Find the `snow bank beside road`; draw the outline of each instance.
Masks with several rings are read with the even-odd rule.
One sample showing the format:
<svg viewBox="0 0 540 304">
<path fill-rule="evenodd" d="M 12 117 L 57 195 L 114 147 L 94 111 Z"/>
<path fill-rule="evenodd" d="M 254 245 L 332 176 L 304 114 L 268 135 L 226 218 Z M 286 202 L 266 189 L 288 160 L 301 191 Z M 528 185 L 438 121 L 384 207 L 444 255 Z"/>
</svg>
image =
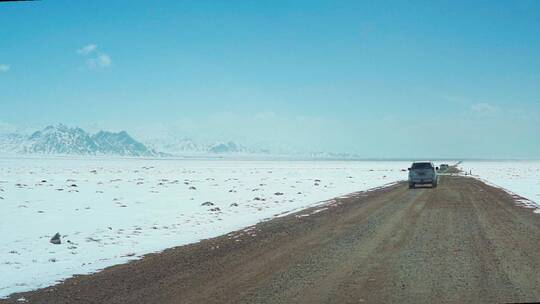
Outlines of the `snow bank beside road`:
<svg viewBox="0 0 540 304">
<path fill-rule="evenodd" d="M 214 161 L 137 160 L 23 159 L 0 159 L 0 274 L 0 297 L 13 293 L 47 286 L 76 274 L 90 273 L 105 267 L 135 259 L 144 254 L 220 235 L 252 225 L 260 221 L 281 214 L 315 205 L 319 202 L 350 193 L 365 190 L 407 178 L 408 162 L 358 162 Z M 62 244 L 51 244 L 50 240 L 59 231 Z"/>
<path fill-rule="evenodd" d="M 528 207 L 537 209 L 534 211 L 540 214 L 540 161 L 483 161 L 469 162 L 467 161 L 460 164 L 460 169 L 467 173 L 472 173 L 473 176 L 478 177 L 496 186 L 506 190 L 527 200 L 516 198 L 518 202 Z"/>
</svg>

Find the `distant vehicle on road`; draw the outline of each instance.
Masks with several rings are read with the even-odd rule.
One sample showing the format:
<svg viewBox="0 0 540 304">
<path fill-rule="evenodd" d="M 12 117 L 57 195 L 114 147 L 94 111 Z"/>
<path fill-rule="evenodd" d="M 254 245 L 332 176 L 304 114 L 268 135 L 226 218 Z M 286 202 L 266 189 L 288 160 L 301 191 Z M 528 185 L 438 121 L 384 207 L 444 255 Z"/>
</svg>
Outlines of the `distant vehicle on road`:
<svg viewBox="0 0 540 304">
<path fill-rule="evenodd" d="M 441 164 L 440 167 L 439 171 L 445 171 L 449 169 L 449 165 L 447 164 Z"/>
<path fill-rule="evenodd" d="M 433 162 L 425 161 L 420 162 L 414 162 L 409 170 L 409 174 L 408 179 L 410 189 L 415 188 L 416 185 L 431 184 L 432 188 L 436 188 L 438 183 L 438 176 L 437 171 L 439 168 L 434 166 Z"/>
</svg>

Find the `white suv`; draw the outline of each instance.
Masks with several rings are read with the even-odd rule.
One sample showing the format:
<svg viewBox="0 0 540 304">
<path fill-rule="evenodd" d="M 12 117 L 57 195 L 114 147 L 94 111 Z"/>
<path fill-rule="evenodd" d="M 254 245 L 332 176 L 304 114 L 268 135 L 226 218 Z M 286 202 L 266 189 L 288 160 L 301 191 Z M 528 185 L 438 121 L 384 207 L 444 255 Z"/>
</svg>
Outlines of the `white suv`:
<svg viewBox="0 0 540 304">
<path fill-rule="evenodd" d="M 432 162 L 426 161 L 420 162 L 414 162 L 409 170 L 408 183 L 409 181 L 409 188 L 414 188 L 418 184 L 431 184 L 432 188 L 437 187 L 438 181 L 438 176 L 437 172 L 438 168 L 434 166 Z"/>
</svg>

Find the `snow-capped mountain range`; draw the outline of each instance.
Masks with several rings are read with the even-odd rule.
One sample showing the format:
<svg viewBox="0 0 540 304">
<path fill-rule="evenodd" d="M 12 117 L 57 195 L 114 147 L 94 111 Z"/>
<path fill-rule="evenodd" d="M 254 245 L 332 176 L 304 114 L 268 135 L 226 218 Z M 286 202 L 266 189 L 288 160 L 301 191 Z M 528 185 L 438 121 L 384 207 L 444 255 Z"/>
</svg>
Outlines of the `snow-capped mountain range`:
<svg viewBox="0 0 540 304">
<path fill-rule="evenodd" d="M 62 124 L 48 126 L 42 130 L 34 132 L 29 135 L 14 133 L 0 134 L 0 152 L 14 154 L 35 154 L 58 155 L 105 155 L 128 156 L 138 157 L 143 156 L 162 156 L 163 154 L 154 150 L 149 148 L 131 137 L 127 132 L 123 131 L 117 133 L 105 131 L 101 131 L 95 134 L 90 134 L 80 128 L 74 127 L 69 127 Z"/>
<path fill-rule="evenodd" d="M 192 156 L 206 156 L 230 154 L 246 154 L 253 153 L 246 148 L 231 141 L 206 144 L 199 143 L 187 138 L 172 138 L 165 141 L 150 141 L 143 143 L 133 138 L 125 131 L 117 132 L 101 131 L 91 134 L 80 128 L 59 124 L 48 126 L 42 130 L 36 131 L 30 134 L 14 133 L 8 133 L 0 134 L 0 153 L 9 154 L 34 154 L 57 155 L 93 155 L 97 156 L 104 155 L 138 157 Z"/>
<path fill-rule="evenodd" d="M 358 155 L 345 153 L 317 152 L 308 152 L 300 153 L 289 150 L 277 149 L 250 148 L 232 141 L 199 141 L 173 134 L 151 137 L 144 140 L 136 140 L 125 131 L 113 132 L 102 130 L 92 134 L 78 127 L 71 127 L 61 124 L 47 126 L 41 130 L 30 133 L 18 131 L 0 132 L 0 155 L 15 155 L 19 154 L 28 155 L 64 155 L 87 156 L 112 156 L 135 157 L 221 157 L 244 157 L 318 159 L 357 159 Z"/>
<path fill-rule="evenodd" d="M 223 142 L 208 142 L 196 141 L 190 138 L 170 136 L 165 139 L 163 138 L 157 139 L 150 139 L 143 141 L 146 145 L 156 150 L 164 152 L 172 155 L 193 156 L 211 156 L 217 154 L 236 154 L 234 155 L 243 154 L 243 155 L 250 154 L 265 154 L 265 151 L 261 150 L 253 150 L 231 141 Z"/>
</svg>

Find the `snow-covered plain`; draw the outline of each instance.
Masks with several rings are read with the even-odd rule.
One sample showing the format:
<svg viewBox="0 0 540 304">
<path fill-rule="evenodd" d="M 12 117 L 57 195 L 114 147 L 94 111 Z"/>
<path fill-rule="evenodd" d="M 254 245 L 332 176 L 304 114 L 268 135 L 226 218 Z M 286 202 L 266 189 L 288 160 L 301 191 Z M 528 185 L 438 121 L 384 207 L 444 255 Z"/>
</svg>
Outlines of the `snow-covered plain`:
<svg viewBox="0 0 540 304">
<path fill-rule="evenodd" d="M 516 197 L 517 202 L 527 207 L 534 208 L 536 213 L 540 213 L 540 161 L 465 161 L 458 166 L 466 173 L 490 183 L 498 187 L 503 188 L 509 193 L 517 195 L 522 198 Z"/>
<path fill-rule="evenodd" d="M 406 179 L 409 162 L 253 161 L 112 159 L 42 159 L 0 158 L 0 298 L 12 293 L 45 287 L 76 274 L 90 273 L 111 265 L 122 263 L 148 253 L 220 235 L 255 224 L 260 221 L 311 206 L 334 197 L 365 190 Z M 60 245 L 51 244 L 50 239 L 58 231 L 62 236 Z"/>
</svg>

